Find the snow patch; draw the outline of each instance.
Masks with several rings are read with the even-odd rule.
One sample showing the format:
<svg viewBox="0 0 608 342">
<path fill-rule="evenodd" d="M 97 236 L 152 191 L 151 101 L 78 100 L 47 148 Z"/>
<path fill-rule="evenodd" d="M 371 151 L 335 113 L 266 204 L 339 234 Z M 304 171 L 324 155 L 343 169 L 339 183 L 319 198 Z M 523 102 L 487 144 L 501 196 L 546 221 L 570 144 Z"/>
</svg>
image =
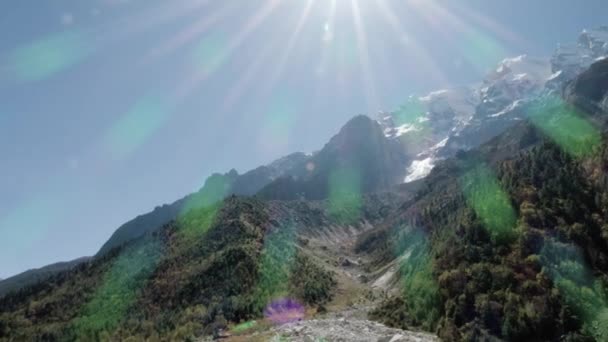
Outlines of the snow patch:
<svg viewBox="0 0 608 342">
<path fill-rule="evenodd" d="M 434 146 L 433 145 L 432 150 L 437 150 L 446 146 L 449 139 L 449 137 L 447 137 L 441 141 Z"/>
<path fill-rule="evenodd" d="M 558 71 L 552 74 L 547 80 L 547 81 L 551 81 L 555 79 L 556 79 L 561 76 L 563 72 L 562 70 L 558 70 Z"/>
<path fill-rule="evenodd" d="M 419 129 L 414 125 L 409 124 L 405 124 L 394 128 L 397 130 L 396 131 L 394 136 L 398 137 L 409 132 L 416 131 Z"/>
<path fill-rule="evenodd" d="M 506 108 L 500 112 L 493 114 L 487 116 L 493 118 L 499 117 L 503 115 L 507 114 L 518 108 L 522 102 L 523 104 L 523 100 L 516 100 Z"/>
<path fill-rule="evenodd" d="M 409 183 L 423 178 L 427 176 L 432 170 L 434 168 L 435 158 L 431 157 L 421 160 L 414 160 L 408 169 L 407 174 L 404 181 L 405 183 Z"/>
</svg>

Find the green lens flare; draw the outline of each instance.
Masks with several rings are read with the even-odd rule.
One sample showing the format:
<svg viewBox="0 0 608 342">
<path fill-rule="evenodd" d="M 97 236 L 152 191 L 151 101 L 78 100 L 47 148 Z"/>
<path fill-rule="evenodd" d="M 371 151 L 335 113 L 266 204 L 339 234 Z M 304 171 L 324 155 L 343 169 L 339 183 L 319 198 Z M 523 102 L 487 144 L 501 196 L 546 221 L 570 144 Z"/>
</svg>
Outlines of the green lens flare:
<svg viewBox="0 0 608 342">
<path fill-rule="evenodd" d="M 257 322 L 255 321 L 248 321 L 235 326 L 232 330 L 232 332 L 237 334 L 240 333 L 244 332 L 253 328 L 257 326 Z"/>
<path fill-rule="evenodd" d="M 392 115 L 400 142 L 406 149 L 416 151 L 421 142 L 426 138 L 432 135 L 432 126 L 426 116 L 426 110 L 420 99 L 414 96 L 410 96 Z"/>
<path fill-rule="evenodd" d="M 178 235 L 184 245 L 194 244 L 198 239 L 203 238 L 214 222 L 218 212 L 221 207 L 221 203 L 218 202 L 214 204 L 204 207 L 197 206 L 192 208 L 196 210 L 191 210 L 184 214 L 180 215 L 178 220 L 180 229 Z"/>
<path fill-rule="evenodd" d="M 549 274 L 553 280 L 555 285 L 559 290 L 566 303 L 583 322 L 583 330 L 590 334 L 598 341 L 608 341 L 608 302 L 606 296 L 607 290 L 602 282 L 594 278 L 592 272 L 588 269 L 582 252 L 575 246 L 547 240 L 541 253 L 541 260 L 543 264 L 543 271 Z"/>
<path fill-rule="evenodd" d="M 263 120 L 263 127 L 259 134 L 258 138 L 262 149 L 275 152 L 282 152 L 289 143 L 292 131 L 295 126 L 296 121 L 298 117 L 298 112 L 296 103 L 293 98 L 289 93 L 284 92 L 275 96 L 264 113 Z"/>
<path fill-rule="evenodd" d="M 501 187 L 492 171 L 485 165 L 479 164 L 464 174 L 460 179 L 461 187 L 468 203 L 479 217 L 494 239 L 498 242 L 510 242 L 515 236 L 516 214 L 511 204 L 509 197 Z"/>
<path fill-rule="evenodd" d="M 527 112 L 527 115 L 531 122 L 565 151 L 570 154 L 577 157 L 582 157 L 590 155 L 601 142 L 601 134 L 593 125 L 581 117 L 581 115 L 572 107 L 566 104 L 562 99 L 555 97 L 549 97 L 531 105 Z"/>
<path fill-rule="evenodd" d="M 156 268 L 157 263 L 161 256 L 161 244 L 157 241 L 149 238 L 136 245 L 129 246 L 119 255 L 105 275 L 101 286 L 96 291 L 91 301 L 85 306 L 81 315 L 73 321 L 72 328 L 78 340 L 103 339 L 99 333 L 109 331 L 118 326 L 136 300 L 140 289 L 144 286 L 148 278 Z"/>
<path fill-rule="evenodd" d="M 185 215 L 188 212 L 194 209 L 204 208 L 213 206 L 222 201 L 229 193 L 232 186 L 232 180 L 229 175 L 224 175 L 216 173 L 207 178 L 203 187 L 198 192 L 191 195 L 187 198 L 185 203 L 182 207 L 181 211 L 181 215 Z"/>
<path fill-rule="evenodd" d="M 1 245 L 3 251 L 0 255 L 10 259 L 15 257 L 38 241 L 44 239 L 50 226 L 60 218 L 60 214 L 64 211 L 59 205 L 57 198 L 45 197 L 35 198 L 15 210 L 5 217 L 0 219 L 0 233 L 3 237 Z"/>
<path fill-rule="evenodd" d="M 27 45 L 15 49 L 9 56 L 10 64 L 18 80 L 23 82 L 38 81 L 48 78 L 80 62 L 92 52 L 92 48 L 84 36 L 83 32 L 73 31 L 68 31 L 57 33 L 50 36 L 33 42 Z"/>
<path fill-rule="evenodd" d="M 330 215 L 340 222 L 347 223 L 355 223 L 361 216 L 362 202 L 361 181 L 361 172 L 355 168 L 339 168 L 331 172 L 329 177 L 328 184 L 329 195 L 328 200 L 329 207 L 328 210 Z"/>
<path fill-rule="evenodd" d="M 132 154 L 135 150 L 142 146 L 167 120 L 169 111 L 166 105 L 159 98 L 151 97 L 145 97 L 139 101 L 122 117 L 110 128 L 105 138 L 105 143 L 106 147 L 115 158 L 120 159 Z"/>
<path fill-rule="evenodd" d="M 265 122 L 267 129 L 271 134 L 276 135 L 288 134 L 293 127 L 297 116 L 297 110 L 295 106 L 288 96 L 286 96 L 273 102 L 265 116 Z"/>
<path fill-rule="evenodd" d="M 497 63 L 501 61 L 506 56 L 510 54 L 506 51 L 498 41 L 486 34 L 476 29 L 470 29 L 465 34 L 463 38 L 463 42 L 458 46 L 462 46 L 461 54 L 463 59 L 480 71 L 486 71 L 495 67 Z"/>
<path fill-rule="evenodd" d="M 203 38 L 194 49 L 192 56 L 193 62 L 201 72 L 202 72 L 206 75 L 210 75 L 219 70 L 226 61 L 228 57 L 228 40 L 223 34 L 217 33 L 213 33 Z"/>
<path fill-rule="evenodd" d="M 425 107 L 422 103 L 419 98 L 414 96 L 410 96 L 405 102 L 405 103 L 400 106 L 398 110 L 393 113 L 392 117 L 395 124 L 399 126 L 404 125 L 417 125 L 421 124 L 423 118 L 425 117 L 426 111 Z"/>
<path fill-rule="evenodd" d="M 180 209 L 178 220 L 180 224 L 180 236 L 185 239 L 184 243 L 189 243 L 203 237 L 213 223 L 218 212 L 222 208 L 224 198 L 228 195 L 232 185 L 231 179 L 226 175 L 214 174 L 207 178 L 203 187 L 197 192 L 187 197 Z"/>
<path fill-rule="evenodd" d="M 419 322 L 423 322 L 424 328 L 430 331 L 435 329 L 435 324 L 441 316 L 440 313 L 441 301 L 439 295 L 440 291 L 433 273 L 433 263 L 427 238 L 423 232 L 416 230 L 409 232 L 406 238 L 399 243 L 400 252 L 399 256 L 400 260 L 400 273 L 407 312 L 414 319 Z"/>
<path fill-rule="evenodd" d="M 259 309 L 263 309 L 271 300 L 283 297 L 287 297 L 289 293 L 289 281 L 291 273 L 291 268 L 294 263 L 296 250 L 295 245 L 295 227 L 290 225 L 275 230 L 267 235 L 264 244 L 264 248 L 259 268 L 259 278 L 254 297 L 257 301 L 256 305 Z"/>
</svg>

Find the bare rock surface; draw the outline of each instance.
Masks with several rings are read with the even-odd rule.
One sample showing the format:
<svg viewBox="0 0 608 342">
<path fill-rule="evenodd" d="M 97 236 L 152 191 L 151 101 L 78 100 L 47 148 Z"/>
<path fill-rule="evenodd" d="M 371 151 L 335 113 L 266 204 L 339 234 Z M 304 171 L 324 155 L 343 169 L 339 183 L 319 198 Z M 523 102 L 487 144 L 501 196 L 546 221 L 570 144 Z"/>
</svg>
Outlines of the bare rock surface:
<svg viewBox="0 0 608 342">
<path fill-rule="evenodd" d="M 321 341 L 341 341 L 368 342 L 372 341 L 383 342 L 415 342 L 438 341 L 436 337 L 426 333 L 406 331 L 398 329 L 393 329 L 379 323 L 362 319 L 328 318 L 326 319 L 318 319 L 308 320 L 287 324 L 274 328 L 272 341 L 314 342 Z"/>
</svg>

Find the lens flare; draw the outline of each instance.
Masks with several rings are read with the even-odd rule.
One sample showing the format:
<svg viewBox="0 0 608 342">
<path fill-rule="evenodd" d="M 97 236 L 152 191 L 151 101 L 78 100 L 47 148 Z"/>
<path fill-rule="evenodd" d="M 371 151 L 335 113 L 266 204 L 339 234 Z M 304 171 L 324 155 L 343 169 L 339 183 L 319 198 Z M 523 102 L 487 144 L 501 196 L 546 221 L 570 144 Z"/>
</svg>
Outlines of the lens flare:
<svg viewBox="0 0 608 342">
<path fill-rule="evenodd" d="M 344 167 L 331 171 L 328 182 L 328 210 L 330 215 L 339 221 L 348 224 L 355 223 L 361 218 L 362 200 L 361 182 L 362 183 L 361 173 L 359 169 Z"/>
<path fill-rule="evenodd" d="M 253 328 L 257 326 L 257 321 L 253 320 L 255 321 L 249 321 L 236 325 L 232 330 L 232 332 L 237 334 L 240 333 L 244 332 Z"/>
<path fill-rule="evenodd" d="M 407 56 L 411 55 L 416 62 L 423 67 L 425 72 L 429 74 L 434 79 L 442 84 L 446 84 L 447 80 L 438 67 L 433 63 L 433 58 L 415 39 L 412 35 L 408 34 L 391 7 L 386 0 L 376 0 L 377 5 L 383 16 L 387 21 L 395 34 L 399 36 L 403 41 L 408 43 L 402 45 Z"/>
<path fill-rule="evenodd" d="M 160 98 L 148 96 L 143 98 L 134 104 L 130 110 L 116 122 L 111 126 L 104 139 L 104 145 L 113 158 L 122 159 L 130 155 L 144 144 L 155 132 L 161 128 L 168 118 L 169 111 L 167 106 Z"/>
<path fill-rule="evenodd" d="M 20 254 L 26 251 L 36 243 L 44 239 L 49 228 L 59 220 L 65 209 L 60 206 L 60 201 L 55 197 L 43 196 L 32 199 L 16 209 L 3 218 L 0 218 L 0 233 L 4 237 L 0 243 L 0 256 L 6 260 L 10 260 L 19 257 Z"/>
<path fill-rule="evenodd" d="M 363 86 L 368 108 L 368 112 L 372 113 L 380 109 L 375 84 L 375 80 L 371 70 L 371 63 L 367 40 L 367 36 L 363 21 L 359 4 L 357 0 L 351 0 L 352 10 L 352 14 L 355 27 L 359 60 L 362 72 L 363 72 Z"/>
<path fill-rule="evenodd" d="M 264 311 L 264 315 L 267 319 L 276 324 L 284 324 L 301 320 L 305 317 L 305 310 L 304 306 L 297 302 L 296 300 L 288 298 L 276 300 L 269 304 Z"/>
<path fill-rule="evenodd" d="M 227 45 L 227 37 L 221 33 L 215 32 L 204 37 L 196 47 L 193 54 L 193 62 L 201 73 L 207 77 L 217 71 L 225 62 L 228 56 Z"/>
<path fill-rule="evenodd" d="M 160 57 L 165 56 L 175 51 L 188 44 L 208 31 L 215 24 L 220 22 L 226 18 L 235 7 L 234 4 L 227 4 L 226 6 L 222 6 L 219 10 L 211 13 L 206 13 L 203 19 L 198 21 L 192 25 L 186 27 L 176 34 L 172 39 L 153 49 L 146 57 L 145 62 L 148 62 Z"/>
<path fill-rule="evenodd" d="M 211 53 L 211 60 L 217 62 L 211 62 L 211 74 L 208 67 L 203 66 L 201 71 L 199 63 L 194 63 L 198 70 L 193 75 L 188 78 L 177 88 L 174 96 L 178 102 L 183 100 L 189 96 L 197 87 L 202 82 L 206 81 L 217 69 L 221 65 L 226 62 L 243 43 L 247 37 L 253 33 L 274 11 L 280 2 L 279 0 L 266 0 L 262 6 L 244 23 L 243 28 L 239 31 L 227 41 L 220 41 L 221 52 L 218 52 L 213 49 L 213 41 L 211 49 L 199 46 L 195 51 L 194 56 L 202 54 L 203 60 Z"/>
<path fill-rule="evenodd" d="M 283 52 L 279 59 L 276 67 L 274 72 L 271 76 L 267 87 L 272 89 L 274 85 L 281 77 L 286 64 L 291 54 L 294 47 L 297 42 L 301 31 L 307 20 L 311 10 L 314 0 L 307 0 L 305 7 L 295 27 L 294 31 L 291 35 Z"/>
<path fill-rule="evenodd" d="M 494 174 L 488 166 L 480 163 L 460 177 L 460 183 L 468 204 L 470 205 L 491 235 L 498 242 L 509 242 L 515 237 L 516 217 L 516 213 L 512 206 L 508 195 L 501 187 Z"/>
<path fill-rule="evenodd" d="M 137 298 L 139 291 L 145 284 L 149 277 L 155 269 L 158 262 L 162 255 L 161 244 L 154 239 L 148 238 L 135 245 L 129 246 L 119 255 L 105 275 L 102 284 L 96 291 L 92 299 L 87 303 L 82 312 L 73 322 L 72 328 L 78 340 L 96 339 L 99 332 L 110 330 L 117 326 L 124 317 Z"/>
<path fill-rule="evenodd" d="M 608 303 L 605 296 L 606 290 L 601 282 L 594 278 L 593 274 L 586 266 L 586 262 L 582 252 L 578 247 L 553 241 L 546 241 L 541 254 L 541 261 L 543 265 L 543 270 L 550 275 L 555 285 L 559 290 L 568 306 L 574 309 L 574 313 L 580 317 L 583 323 L 583 329 L 599 341 L 605 341 L 608 337 Z"/>
<path fill-rule="evenodd" d="M 430 322 L 437 322 L 441 316 L 440 312 L 441 302 L 439 295 L 439 287 L 433 273 L 433 263 L 428 238 L 422 230 L 405 228 L 396 244 L 396 252 L 399 262 L 399 274 L 401 277 L 401 283 L 408 313 L 412 315 L 412 318 L 420 322 L 424 322 L 426 330 L 431 331 L 437 328 Z"/>
<path fill-rule="evenodd" d="M 530 121 L 565 151 L 570 154 L 577 157 L 582 157 L 590 155 L 601 143 L 601 135 L 597 128 L 583 118 L 577 110 L 559 98 L 551 96 L 535 103 L 527 110 L 526 114 Z"/>
<path fill-rule="evenodd" d="M 494 66 L 508 54 L 503 45 L 499 40 L 494 37 L 493 33 L 487 33 L 479 28 L 474 26 L 455 15 L 434 0 L 427 1 L 418 1 L 411 7 L 439 34 L 443 34 L 447 43 L 452 44 L 456 48 L 460 50 L 460 57 L 478 71 L 484 73 Z M 454 40 L 454 35 L 458 36 Z"/>
<path fill-rule="evenodd" d="M 79 63 L 93 51 L 92 47 L 89 42 L 84 33 L 79 31 L 66 31 L 48 36 L 16 49 L 10 54 L 9 59 L 10 67 L 13 71 L 17 80 L 24 82 L 40 81 L 46 79 Z"/>
<path fill-rule="evenodd" d="M 254 296 L 257 302 L 258 307 L 267 307 L 272 309 L 273 314 L 283 306 L 279 305 L 274 308 L 272 300 L 287 297 L 289 290 L 289 279 L 291 275 L 291 269 L 295 259 L 296 250 L 295 243 L 295 227 L 290 225 L 278 228 L 267 235 L 264 242 L 264 247 L 260 264 L 259 277 Z M 284 302 L 280 300 L 276 303 L 280 304 Z"/>
<path fill-rule="evenodd" d="M 276 95 L 273 99 L 264 115 L 263 127 L 259 134 L 258 139 L 260 149 L 264 152 L 270 154 L 276 154 L 284 152 L 289 143 L 292 131 L 299 116 L 297 103 L 290 94 L 285 93 L 281 95 Z"/>
</svg>

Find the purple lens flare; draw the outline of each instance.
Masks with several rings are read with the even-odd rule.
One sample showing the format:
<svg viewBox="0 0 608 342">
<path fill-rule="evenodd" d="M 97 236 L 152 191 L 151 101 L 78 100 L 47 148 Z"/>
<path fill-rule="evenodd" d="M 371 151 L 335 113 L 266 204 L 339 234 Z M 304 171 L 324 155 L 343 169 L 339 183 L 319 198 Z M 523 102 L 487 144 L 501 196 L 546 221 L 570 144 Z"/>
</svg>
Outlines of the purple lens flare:
<svg viewBox="0 0 608 342">
<path fill-rule="evenodd" d="M 272 301 L 265 309 L 264 312 L 265 317 L 271 321 L 276 324 L 284 324 L 296 321 L 302 320 L 305 315 L 305 310 L 304 306 L 299 303 L 295 300 L 288 298 L 283 298 Z"/>
</svg>

